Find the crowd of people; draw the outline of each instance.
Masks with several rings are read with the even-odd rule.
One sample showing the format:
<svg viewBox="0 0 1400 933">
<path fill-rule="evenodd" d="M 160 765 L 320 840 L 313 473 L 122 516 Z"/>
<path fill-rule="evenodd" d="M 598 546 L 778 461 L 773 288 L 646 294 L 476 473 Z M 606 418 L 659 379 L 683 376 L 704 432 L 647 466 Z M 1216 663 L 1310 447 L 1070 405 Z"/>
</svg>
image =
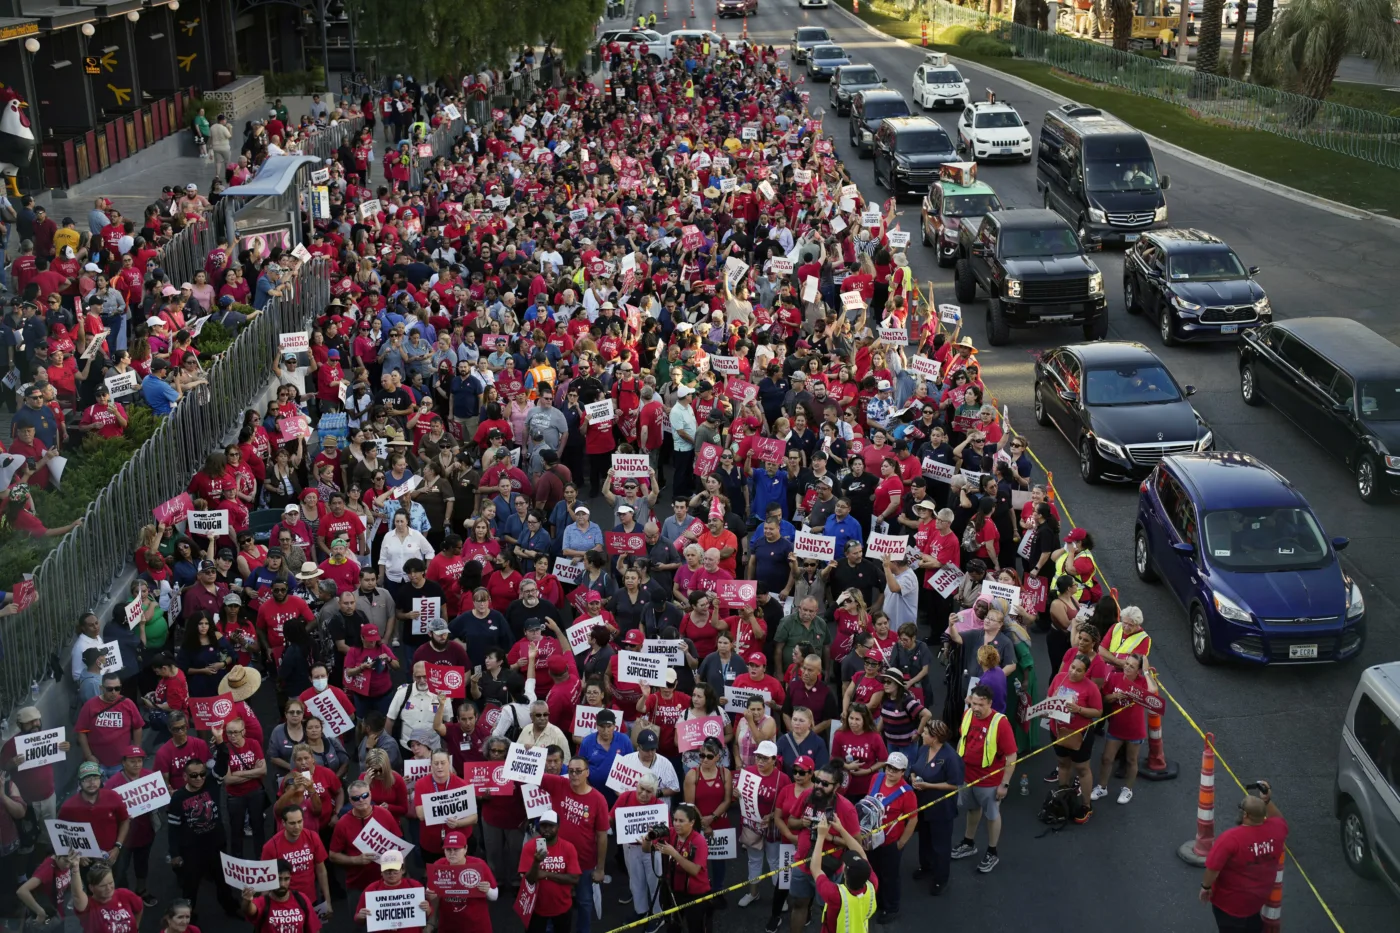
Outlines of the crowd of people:
<svg viewBox="0 0 1400 933">
<path fill-rule="evenodd" d="M 710 930 L 714 911 L 767 904 L 767 930 L 900 915 L 911 878 L 922 896 L 943 894 L 957 859 L 996 869 L 1003 805 L 1022 757 L 1054 737 L 1057 762 L 1043 780 L 1080 796 L 1073 820 L 1085 823 L 1111 788 L 1120 751 L 1128 769 L 1116 803 L 1129 804 L 1152 686 L 1142 614 L 1101 587 L 1089 532 L 1062 529 L 1052 490 L 1035 483 L 1027 446 L 986 392 L 972 341 L 943 320 L 910 274 L 892 207 L 865 203 L 771 47 L 701 41 L 660 67 L 610 48 L 605 86 L 571 78 L 464 128 L 451 153 L 424 165 L 421 191 L 347 148 L 331 165 L 333 220 L 310 227 L 311 269 L 295 270 L 277 249 L 247 277 L 261 295 L 327 273 L 335 296 L 311 324 L 306 350 L 279 361 L 277 396 L 190 480 L 192 509 L 227 513 L 226 533 L 195 534 L 174 514 L 141 530 L 131 597 L 106 620 L 84 615 L 66 667 L 80 704 L 62 747 L 81 759 L 76 793 L 59 801 L 53 764 L 25 768 L 17 740 L 52 728 L 35 707 L 17 711 L 18 735 L 0 749 L 0 852 L 27 911 L 40 920 L 72 908 L 92 933 L 131 933 L 156 903 L 157 876 L 172 872 L 179 890 L 159 929 L 183 933 L 202 903 L 276 931 L 315 931 L 335 917 L 368 920 L 367 893 L 417 889 L 424 924 L 446 932 L 491 929 L 492 903 L 509 903 L 529 931 L 589 931 L 609 898 L 657 928 L 671 909 L 688 931 Z M 269 891 L 225 884 L 220 854 L 277 863 Z M 172 795 L 162 810 L 131 816 L 120 788 L 158 773 Z M 44 852 L 50 819 L 89 826 L 100 853 Z M 545 752 L 539 792 L 494 777 L 535 748 Z M 618 811 L 669 803 L 662 825 L 622 841 Z M 425 798 L 472 785 L 475 806 L 443 821 L 425 812 Z M 450 121 L 455 95 L 442 92 L 427 119 Z M 263 544 L 251 518 L 280 513 Z M 1044 731 L 1036 704 L 1060 700 Z M 151 856 L 163 827 L 169 864 Z M 369 832 L 407 847 L 363 845 Z"/>
</svg>

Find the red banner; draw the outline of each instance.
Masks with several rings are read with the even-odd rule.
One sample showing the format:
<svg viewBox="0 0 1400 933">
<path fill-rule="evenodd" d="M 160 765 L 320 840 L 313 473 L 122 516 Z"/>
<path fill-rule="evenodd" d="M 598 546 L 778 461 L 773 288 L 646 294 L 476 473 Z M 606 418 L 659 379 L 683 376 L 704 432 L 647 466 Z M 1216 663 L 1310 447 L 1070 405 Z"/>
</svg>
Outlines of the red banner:
<svg viewBox="0 0 1400 933">
<path fill-rule="evenodd" d="M 644 555 L 647 550 L 645 539 L 641 531 L 635 532 L 604 532 L 606 552 L 612 554 Z"/>
<path fill-rule="evenodd" d="M 678 749 L 682 752 L 690 751 L 699 748 L 707 738 L 713 737 L 724 743 L 724 717 L 717 715 L 676 722 L 676 737 Z"/>
<path fill-rule="evenodd" d="M 758 387 L 752 383 L 736 378 L 727 379 L 723 393 L 737 405 L 741 405 L 753 400 L 757 397 Z"/>
<path fill-rule="evenodd" d="M 505 776 L 504 761 L 463 762 L 463 778 L 473 786 L 478 798 L 511 795 L 515 793 L 515 784 Z"/>
<path fill-rule="evenodd" d="M 14 604 L 21 612 L 37 600 L 36 586 L 32 580 L 20 580 L 13 585 L 12 594 Z"/>
<path fill-rule="evenodd" d="M 452 698 L 464 698 L 466 694 L 466 675 L 463 667 L 441 665 L 429 663 L 426 667 L 428 688 L 434 693 Z"/>
<path fill-rule="evenodd" d="M 158 521 L 168 526 L 172 526 L 185 519 L 186 515 L 193 507 L 193 502 L 189 493 L 182 493 L 153 509 L 153 515 Z"/>
<path fill-rule="evenodd" d="M 783 439 L 768 437 L 755 439 L 751 448 L 754 460 L 763 463 L 782 463 L 785 458 L 786 450 L 786 445 Z"/>
<path fill-rule="evenodd" d="M 703 443 L 696 454 L 694 466 L 694 474 L 702 476 L 715 470 L 718 465 L 721 454 L 721 447 L 711 443 Z"/>
<path fill-rule="evenodd" d="M 514 911 L 522 924 L 522 929 L 529 929 L 535 907 L 537 895 L 537 885 L 527 880 L 523 880 L 513 906 Z"/>
<path fill-rule="evenodd" d="M 745 608 L 756 609 L 756 582 L 748 580 L 717 581 L 716 592 L 720 607 L 731 608 Z"/>
<path fill-rule="evenodd" d="M 1021 608 L 1027 612 L 1037 614 L 1045 610 L 1048 600 L 1048 587 L 1047 578 L 1040 576 L 1027 577 L 1021 589 Z"/>
<path fill-rule="evenodd" d="M 208 697 L 188 697 L 188 708 L 194 727 L 198 730 L 209 730 L 215 724 L 221 724 L 227 721 L 234 711 L 234 703 L 232 693 L 226 693 Z"/>
</svg>

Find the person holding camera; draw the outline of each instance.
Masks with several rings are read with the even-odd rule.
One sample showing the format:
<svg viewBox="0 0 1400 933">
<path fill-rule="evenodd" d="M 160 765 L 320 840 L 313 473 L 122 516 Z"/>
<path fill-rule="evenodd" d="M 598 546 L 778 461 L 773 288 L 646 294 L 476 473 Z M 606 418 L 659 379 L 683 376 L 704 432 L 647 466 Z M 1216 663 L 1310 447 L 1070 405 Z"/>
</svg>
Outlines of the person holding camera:
<svg viewBox="0 0 1400 933">
<path fill-rule="evenodd" d="M 839 930 L 868 929 L 877 911 L 878 880 L 860 843 L 839 820 L 832 823 L 822 816 L 815 825 L 815 838 L 809 866 L 817 894 L 825 907 L 821 933 L 835 933 Z M 827 877 L 823 865 L 830 833 L 834 833 L 847 850 L 840 859 L 842 874 L 839 882 Z"/>
<path fill-rule="evenodd" d="M 711 890 L 707 866 L 709 856 L 707 842 L 701 830 L 701 815 L 692 803 L 677 804 L 672 814 L 670 831 L 662 835 L 663 825 L 655 827 L 642 842 L 643 853 L 660 852 L 663 858 L 662 878 L 669 887 L 675 906 L 680 909 L 678 916 L 687 933 L 707 933 L 710 908 L 709 901 L 696 901 Z"/>
<path fill-rule="evenodd" d="M 559 815 L 552 809 L 541 814 L 537 820 L 539 835 L 523 848 L 518 866 L 522 884 L 537 886 L 526 933 L 544 933 L 552 921 L 554 933 L 571 933 L 574 891 L 582 874 L 577 852 L 572 844 L 559 836 Z"/>
<path fill-rule="evenodd" d="M 1210 904 L 1220 933 L 1259 933 L 1264 926 L 1260 912 L 1268 901 L 1286 844 L 1288 825 L 1272 800 L 1269 782 L 1259 781 L 1246 786 L 1247 794 L 1239 805 L 1239 824 L 1217 837 L 1207 858 L 1199 896 L 1202 902 Z"/>
</svg>

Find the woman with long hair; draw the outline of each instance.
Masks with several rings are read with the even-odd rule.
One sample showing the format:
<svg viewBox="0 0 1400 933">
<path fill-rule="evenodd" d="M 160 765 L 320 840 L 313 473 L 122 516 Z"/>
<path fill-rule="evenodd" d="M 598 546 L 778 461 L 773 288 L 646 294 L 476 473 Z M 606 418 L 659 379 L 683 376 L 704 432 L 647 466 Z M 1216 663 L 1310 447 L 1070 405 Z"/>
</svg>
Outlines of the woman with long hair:
<svg viewBox="0 0 1400 933">
<path fill-rule="evenodd" d="M 216 631 L 212 621 L 206 612 L 200 611 L 191 619 L 186 620 L 182 642 L 176 657 L 176 664 L 185 673 L 190 697 L 206 697 L 216 695 L 219 682 L 233 662 L 234 652 L 231 644 Z"/>
<path fill-rule="evenodd" d="M 724 741 L 712 736 L 705 739 L 698 751 L 698 764 L 687 772 L 684 780 L 683 795 L 686 803 L 694 806 L 701 815 L 701 830 L 706 833 L 729 828 L 728 811 L 734 800 L 733 775 L 726 763 L 721 763 L 721 758 L 727 759 L 728 755 Z M 712 884 L 722 888 L 724 884 L 724 862 L 713 858 L 708 865 Z M 718 899 L 718 906 L 725 906 L 725 899 L 722 894 Z"/>
<path fill-rule="evenodd" d="M 696 807 L 688 803 L 677 804 L 672 814 L 670 831 L 663 840 L 643 839 L 642 850 L 648 854 L 657 850 L 662 856 L 663 883 L 669 887 L 679 909 L 677 919 L 685 925 L 686 933 L 707 933 L 710 903 L 699 898 L 712 890 L 708 870 L 709 850 L 702 829 L 702 818 Z"/>
</svg>

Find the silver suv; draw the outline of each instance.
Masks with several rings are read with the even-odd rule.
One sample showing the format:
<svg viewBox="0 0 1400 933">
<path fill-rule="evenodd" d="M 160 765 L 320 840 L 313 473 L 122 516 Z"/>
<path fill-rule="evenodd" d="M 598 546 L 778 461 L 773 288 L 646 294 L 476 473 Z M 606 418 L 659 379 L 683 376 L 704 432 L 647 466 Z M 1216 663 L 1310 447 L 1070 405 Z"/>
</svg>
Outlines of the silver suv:
<svg viewBox="0 0 1400 933">
<path fill-rule="evenodd" d="M 1400 897 L 1400 662 L 1393 662 L 1365 669 L 1347 711 L 1339 754 L 1334 808 L 1341 824 L 1341 838 L 1346 864 L 1363 877 L 1382 879 L 1392 892 Z"/>
</svg>

